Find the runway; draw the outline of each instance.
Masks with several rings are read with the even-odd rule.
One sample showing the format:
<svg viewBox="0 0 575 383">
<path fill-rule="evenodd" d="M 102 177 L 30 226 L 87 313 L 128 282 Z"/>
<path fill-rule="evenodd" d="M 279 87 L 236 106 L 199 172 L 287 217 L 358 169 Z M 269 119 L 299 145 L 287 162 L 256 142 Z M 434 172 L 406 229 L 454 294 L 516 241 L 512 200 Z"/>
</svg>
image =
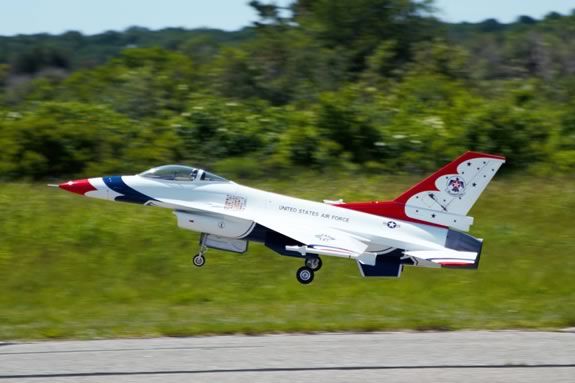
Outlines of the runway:
<svg viewBox="0 0 575 383">
<path fill-rule="evenodd" d="M 0 343 L 0 382 L 147 382 L 353 382 L 464 382 L 575 382 L 575 331 L 549 332 L 489 331 L 464 331 L 460 332 L 424 332 L 352 333 L 305 335 L 229 336 L 119 340 L 75 341 L 28 343 Z"/>
</svg>

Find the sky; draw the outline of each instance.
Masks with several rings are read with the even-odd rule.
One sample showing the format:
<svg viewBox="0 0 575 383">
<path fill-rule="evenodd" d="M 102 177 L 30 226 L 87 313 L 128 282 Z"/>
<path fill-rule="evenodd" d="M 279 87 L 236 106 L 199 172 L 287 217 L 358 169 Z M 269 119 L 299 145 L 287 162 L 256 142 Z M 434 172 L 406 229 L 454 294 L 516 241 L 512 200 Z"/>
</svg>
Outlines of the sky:
<svg viewBox="0 0 575 383">
<path fill-rule="evenodd" d="M 474 22 L 482 21 L 489 18 L 495 18 L 502 22 L 508 23 L 516 20 L 519 15 L 527 15 L 536 18 L 540 18 L 553 11 L 565 14 L 570 14 L 575 7 L 575 0 L 435 0 L 436 7 L 438 8 L 438 17 L 443 20 L 453 22 L 459 22 L 463 21 Z"/>
<path fill-rule="evenodd" d="M 71 30 L 76 30 L 86 34 L 94 34 L 109 30 L 121 30 L 134 25 L 155 29 L 167 27 L 184 27 L 188 28 L 209 27 L 227 30 L 236 30 L 249 25 L 256 20 L 256 14 L 247 4 L 249 0 L 65 0 L 0 0 L 0 35 L 7 35 L 41 33 L 61 33 Z M 552 11 L 566 14 L 575 8 L 575 0 L 434 0 L 438 10 L 437 16 L 443 20 L 453 22 L 467 21 L 472 22 L 482 21 L 488 18 L 496 18 L 502 22 L 514 21 L 520 14 L 539 18 Z M 287 4 L 291 0 L 275 0 L 279 4 Z"/>
</svg>

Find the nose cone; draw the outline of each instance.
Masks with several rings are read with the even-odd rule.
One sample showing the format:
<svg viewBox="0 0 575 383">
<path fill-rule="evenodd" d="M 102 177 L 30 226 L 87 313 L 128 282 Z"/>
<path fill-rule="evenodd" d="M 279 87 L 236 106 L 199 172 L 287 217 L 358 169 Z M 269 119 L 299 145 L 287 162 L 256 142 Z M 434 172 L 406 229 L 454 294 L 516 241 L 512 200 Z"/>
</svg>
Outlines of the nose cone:
<svg viewBox="0 0 575 383">
<path fill-rule="evenodd" d="M 83 179 L 79 180 L 73 180 L 58 185 L 61 189 L 78 194 L 84 195 L 88 192 L 97 190 L 89 181 L 88 179 Z"/>
</svg>

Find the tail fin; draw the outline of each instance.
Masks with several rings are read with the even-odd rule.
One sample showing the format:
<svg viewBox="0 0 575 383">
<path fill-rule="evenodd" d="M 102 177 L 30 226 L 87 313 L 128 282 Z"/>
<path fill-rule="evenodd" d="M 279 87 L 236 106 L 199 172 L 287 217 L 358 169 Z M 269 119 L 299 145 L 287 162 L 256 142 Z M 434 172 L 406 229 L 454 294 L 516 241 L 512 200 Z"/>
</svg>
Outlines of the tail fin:
<svg viewBox="0 0 575 383">
<path fill-rule="evenodd" d="M 409 189 L 392 201 L 384 202 L 356 203 L 337 205 L 342 207 L 398 219 L 410 220 L 455 228 L 467 231 L 473 222 L 473 218 L 467 216 L 467 214 L 500 167 L 505 161 L 505 157 L 475 152 L 467 152 Z"/>
<path fill-rule="evenodd" d="M 405 214 L 409 217 L 416 219 L 449 226 L 469 226 L 472 222 L 472 218 L 466 216 L 497 171 L 505 161 L 505 157 L 475 152 L 467 152 L 409 189 L 393 201 L 405 205 Z M 456 224 L 459 216 L 460 225 Z"/>
<path fill-rule="evenodd" d="M 504 157 L 475 152 L 467 152 L 409 189 L 393 201 L 409 206 L 461 215 L 466 215 L 497 171 L 505 161 Z"/>
</svg>

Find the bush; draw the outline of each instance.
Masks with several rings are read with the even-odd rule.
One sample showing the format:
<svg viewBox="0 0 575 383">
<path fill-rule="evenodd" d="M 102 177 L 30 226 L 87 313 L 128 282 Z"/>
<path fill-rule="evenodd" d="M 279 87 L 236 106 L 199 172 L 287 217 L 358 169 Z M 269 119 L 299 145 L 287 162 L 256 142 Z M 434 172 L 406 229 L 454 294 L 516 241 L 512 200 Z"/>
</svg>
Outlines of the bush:
<svg viewBox="0 0 575 383">
<path fill-rule="evenodd" d="M 1 123 L 0 144 L 4 149 L 0 152 L 0 172 L 4 178 L 27 178 L 38 179 L 55 177 L 84 175 L 89 165 L 98 164 L 98 171 L 120 171 L 126 146 L 132 141 L 135 135 L 135 127 L 129 119 L 103 106 L 74 103 L 41 103 L 34 109 L 21 114 L 15 113 L 5 115 Z"/>
</svg>

